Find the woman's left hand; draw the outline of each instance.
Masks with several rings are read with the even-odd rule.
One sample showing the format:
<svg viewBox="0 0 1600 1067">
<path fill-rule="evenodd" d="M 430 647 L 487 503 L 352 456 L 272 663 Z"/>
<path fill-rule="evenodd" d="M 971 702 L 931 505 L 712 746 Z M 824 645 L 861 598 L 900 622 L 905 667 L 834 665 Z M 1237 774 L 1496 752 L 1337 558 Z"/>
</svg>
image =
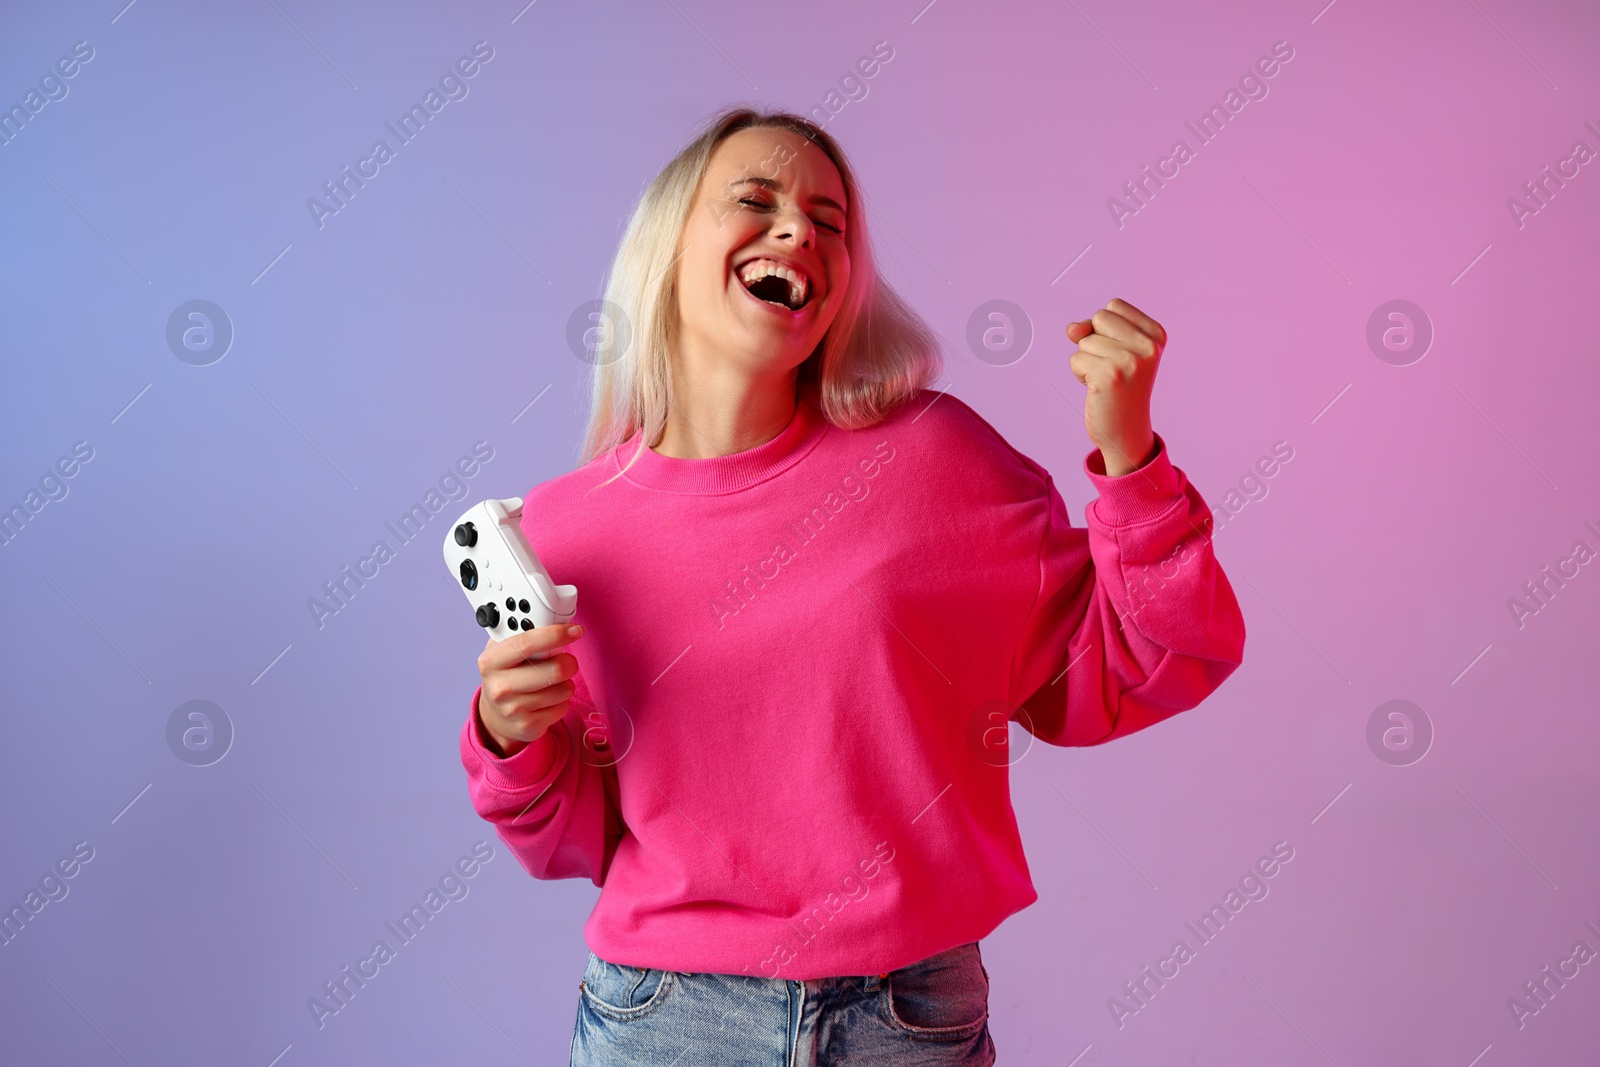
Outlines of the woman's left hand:
<svg viewBox="0 0 1600 1067">
<path fill-rule="evenodd" d="M 1089 319 L 1068 324 L 1067 337 L 1079 346 L 1069 359 L 1072 372 L 1088 388 L 1084 410 L 1086 427 L 1090 439 L 1101 451 L 1107 476 L 1121 476 L 1138 468 L 1150 459 L 1155 446 L 1150 414 L 1150 398 L 1159 361 L 1167 336 L 1163 326 L 1121 298 L 1112 300 Z"/>
</svg>

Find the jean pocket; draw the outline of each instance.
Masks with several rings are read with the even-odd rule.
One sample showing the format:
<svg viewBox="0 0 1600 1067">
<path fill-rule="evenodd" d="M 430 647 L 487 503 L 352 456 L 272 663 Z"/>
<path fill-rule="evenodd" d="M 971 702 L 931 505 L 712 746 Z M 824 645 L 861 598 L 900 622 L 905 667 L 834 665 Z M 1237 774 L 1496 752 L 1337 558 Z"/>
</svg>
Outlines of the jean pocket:
<svg viewBox="0 0 1600 1067">
<path fill-rule="evenodd" d="M 885 981 L 882 994 L 888 1017 L 895 1028 L 925 1039 L 959 1040 L 973 1036 L 985 1026 L 988 1013 L 989 982 L 977 945 L 973 942 L 927 958 L 890 973 Z"/>
<path fill-rule="evenodd" d="M 674 973 L 666 970 L 614 964 L 604 960 L 591 951 L 580 988 L 584 1002 L 598 1014 L 616 1021 L 627 1021 L 645 1016 L 660 1007 L 675 984 Z"/>
</svg>

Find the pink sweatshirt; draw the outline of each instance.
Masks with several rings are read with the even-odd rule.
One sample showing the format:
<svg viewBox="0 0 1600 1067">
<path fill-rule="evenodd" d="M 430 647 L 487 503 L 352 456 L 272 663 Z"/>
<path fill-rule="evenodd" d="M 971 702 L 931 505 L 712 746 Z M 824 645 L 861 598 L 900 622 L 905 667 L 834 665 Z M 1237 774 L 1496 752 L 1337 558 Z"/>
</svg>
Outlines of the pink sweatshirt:
<svg viewBox="0 0 1600 1067">
<path fill-rule="evenodd" d="M 1196 706 L 1241 663 L 1245 629 L 1233 591 L 1211 551 L 1211 511 L 1158 443 L 1157 455 L 1136 472 L 1109 478 L 1097 449 L 1083 463 L 1100 497 L 1086 508 L 1088 529 L 1074 528 L 1050 476 L 956 397 L 924 391 L 888 419 L 858 432 L 831 427 L 808 401 L 778 437 L 745 452 L 711 459 L 675 459 L 647 450 L 625 477 L 606 485 L 636 441 L 536 487 L 526 496 L 521 527 L 554 580 L 578 587 L 577 689 L 569 713 L 540 740 L 501 760 L 482 744 L 475 692 L 460 743 L 472 803 L 535 879 L 586 878 L 603 888 L 583 930 L 588 947 L 608 961 L 640 967 L 798 979 L 884 973 L 985 935 L 1036 899 L 1009 796 L 1007 719 L 1053 746 L 1099 745 Z"/>
</svg>

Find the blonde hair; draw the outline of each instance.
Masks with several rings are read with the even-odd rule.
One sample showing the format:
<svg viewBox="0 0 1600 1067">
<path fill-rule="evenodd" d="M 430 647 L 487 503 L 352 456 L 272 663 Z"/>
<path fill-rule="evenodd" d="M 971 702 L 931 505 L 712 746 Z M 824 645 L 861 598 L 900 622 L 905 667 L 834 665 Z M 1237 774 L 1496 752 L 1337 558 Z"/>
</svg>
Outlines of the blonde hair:
<svg viewBox="0 0 1600 1067">
<path fill-rule="evenodd" d="M 621 324 L 608 322 L 594 356 L 590 417 L 579 461 L 585 464 L 643 431 L 625 469 L 662 436 L 673 397 L 669 370 L 677 313 L 675 262 L 685 224 L 714 149 L 731 134 L 747 128 L 782 128 L 805 137 L 825 153 L 837 168 L 847 197 L 844 238 L 852 269 L 839 309 L 824 338 L 798 369 L 797 390 L 812 387 L 825 420 L 839 428 L 856 429 L 874 425 L 939 376 L 943 366 L 937 335 L 877 273 L 868 234 L 865 207 L 847 157 L 833 137 L 808 120 L 793 113 L 736 106 L 719 113 L 656 176 L 639 199 L 612 263 L 604 295 L 606 319 L 620 312 Z"/>
</svg>

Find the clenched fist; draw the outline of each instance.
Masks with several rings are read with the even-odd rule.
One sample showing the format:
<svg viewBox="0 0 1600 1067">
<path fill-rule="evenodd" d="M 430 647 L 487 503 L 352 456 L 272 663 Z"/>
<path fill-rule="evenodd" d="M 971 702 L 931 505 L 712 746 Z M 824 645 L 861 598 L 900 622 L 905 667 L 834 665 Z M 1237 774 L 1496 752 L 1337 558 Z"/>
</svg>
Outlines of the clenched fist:
<svg viewBox="0 0 1600 1067">
<path fill-rule="evenodd" d="M 1151 458 L 1155 444 L 1150 415 L 1150 398 L 1159 361 L 1168 336 L 1161 325 L 1122 299 L 1114 299 L 1089 319 L 1068 324 L 1065 335 L 1079 347 L 1070 357 L 1071 372 L 1088 388 L 1084 409 L 1086 428 L 1091 441 L 1100 449 L 1107 475 L 1120 476 L 1137 469 Z"/>
</svg>

